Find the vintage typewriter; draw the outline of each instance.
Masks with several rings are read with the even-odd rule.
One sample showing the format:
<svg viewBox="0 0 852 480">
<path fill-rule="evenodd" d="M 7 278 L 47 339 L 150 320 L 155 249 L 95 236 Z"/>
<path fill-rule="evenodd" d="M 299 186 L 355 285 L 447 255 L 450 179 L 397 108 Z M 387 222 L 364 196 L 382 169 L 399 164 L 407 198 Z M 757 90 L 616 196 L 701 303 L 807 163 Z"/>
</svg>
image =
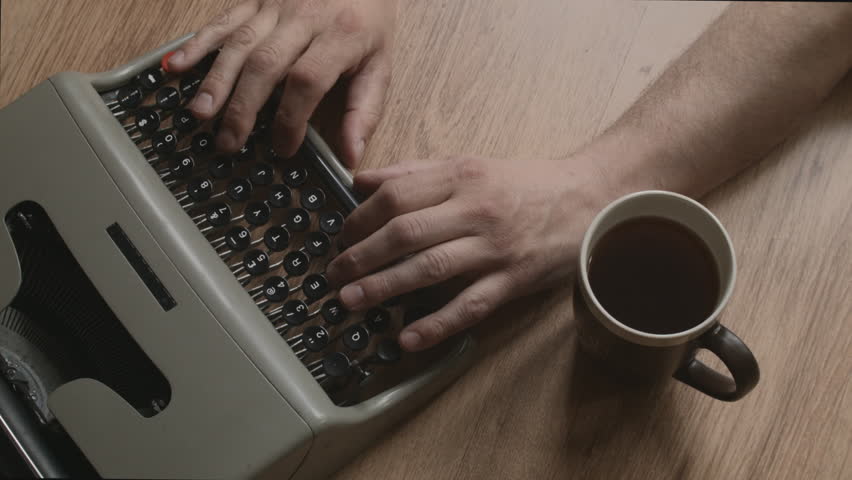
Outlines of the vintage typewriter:
<svg viewBox="0 0 852 480">
<path fill-rule="evenodd" d="M 100 74 L 61 73 L 0 111 L 0 210 L 5 218 L 0 229 L 0 411 L 0 460 L 6 475 L 198 478 L 263 477 L 311 479 L 327 476 L 372 443 L 380 433 L 416 409 L 458 376 L 469 362 L 472 340 L 464 335 L 420 355 L 402 352 L 395 340 L 400 329 L 438 306 L 440 299 L 428 292 L 415 292 L 364 312 L 345 312 L 322 273 L 341 246 L 335 235 L 358 201 L 351 189 L 351 178 L 322 139 L 312 130 L 294 158 L 279 158 L 270 147 L 269 115 L 262 111 L 249 142 L 235 155 L 219 155 L 212 145 L 218 122 L 198 122 L 186 108 L 212 60 L 179 77 L 160 68 L 161 58 L 186 38 L 165 46 L 111 72 Z"/>
</svg>

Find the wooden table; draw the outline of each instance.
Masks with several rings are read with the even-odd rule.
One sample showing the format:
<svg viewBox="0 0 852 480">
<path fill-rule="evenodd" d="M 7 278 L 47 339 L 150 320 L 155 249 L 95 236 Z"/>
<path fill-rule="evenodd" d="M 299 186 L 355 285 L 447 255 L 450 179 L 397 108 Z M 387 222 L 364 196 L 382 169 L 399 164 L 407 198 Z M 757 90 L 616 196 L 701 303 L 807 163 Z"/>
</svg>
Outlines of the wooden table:
<svg viewBox="0 0 852 480">
<path fill-rule="evenodd" d="M 845 82 L 800 132 L 764 161 L 704 199 L 730 231 L 739 256 L 738 287 L 723 320 L 753 348 L 762 368 L 761 384 L 745 399 L 733 405 L 713 400 L 674 382 L 646 391 L 628 390 L 600 377 L 593 366 L 577 359 L 569 286 L 512 304 L 476 331 L 481 341 L 479 363 L 449 390 L 338 474 L 340 479 L 763 478 L 852 478 L 852 159 L 852 80 Z M 395 71 L 386 116 L 367 152 L 366 166 L 375 167 L 406 159 L 461 154 L 516 158 L 566 156 L 612 122 L 684 47 L 725 7 L 720 3 L 470 0 L 458 1 L 402 0 Z M 3 0 L 2 5 L 0 107 L 54 73 L 64 70 L 103 71 L 197 27 L 231 1 Z"/>
</svg>

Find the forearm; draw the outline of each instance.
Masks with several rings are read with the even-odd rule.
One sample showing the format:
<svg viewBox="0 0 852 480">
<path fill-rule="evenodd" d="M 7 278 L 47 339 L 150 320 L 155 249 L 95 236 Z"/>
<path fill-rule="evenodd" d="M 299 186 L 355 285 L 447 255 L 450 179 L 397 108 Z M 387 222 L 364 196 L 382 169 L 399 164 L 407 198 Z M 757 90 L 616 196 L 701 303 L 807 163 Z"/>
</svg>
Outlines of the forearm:
<svg viewBox="0 0 852 480">
<path fill-rule="evenodd" d="M 739 4 L 728 9 L 640 98 L 617 122 L 584 150 L 601 171 L 608 185 L 617 193 L 652 188 L 671 190 L 694 196 L 701 196 L 767 153 L 792 132 L 803 118 L 820 104 L 852 65 L 852 5 L 756 4 Z"/>
</svg>

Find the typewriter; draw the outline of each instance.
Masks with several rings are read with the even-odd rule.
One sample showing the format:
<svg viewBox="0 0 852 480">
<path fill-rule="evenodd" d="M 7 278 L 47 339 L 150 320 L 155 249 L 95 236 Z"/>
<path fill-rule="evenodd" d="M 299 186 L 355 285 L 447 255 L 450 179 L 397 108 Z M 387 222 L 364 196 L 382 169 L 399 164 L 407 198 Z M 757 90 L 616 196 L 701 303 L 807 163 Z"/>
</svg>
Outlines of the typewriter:
<svg viewBox="0 0 852 480">
<path fill-rule="evenodd" d="M 350 175 L 313 129 L 294 158 L 279 158 L 270 147 L 269 112 L 261 112 L 251 138 L 236 155 L 220 155 L 212 145 L 218 121 L 200 122 L 185 108 L 212 62 L 210 58 L 180 77 L 161 68 L 161 58 L 180 44 L 182 38 L 110 72 L 100 74 L 60 73 L 0 111 L 0 209 L 4 220 L 0 227 L 0 422 L 0 463 L 6 475 L 172 478 L 263 477 L 313 479 L 331 474 L 455 379 L 471 361 L 472 340 L 465 335 L 418 355 L 401 351 L 395 340 L 402 327 L 441 305 L 431 292 L 414 292 L 363 312 L 346 312 L 322 273 L 342 245 L 336 237 L 347 214 L 358 204 Z"/>
</svg>

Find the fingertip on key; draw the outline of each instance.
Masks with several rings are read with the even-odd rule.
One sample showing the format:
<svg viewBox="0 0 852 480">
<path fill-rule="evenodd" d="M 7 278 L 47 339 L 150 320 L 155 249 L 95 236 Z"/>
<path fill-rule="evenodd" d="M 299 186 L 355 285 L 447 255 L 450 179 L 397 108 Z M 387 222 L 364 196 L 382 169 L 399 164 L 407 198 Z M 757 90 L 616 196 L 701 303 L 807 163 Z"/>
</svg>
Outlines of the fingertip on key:
<svg viewBox="0 0 852 480">
<path fill-rule="evenodd" d="M 184 58 L 185 54 L 180 50 L 179 50 L 169 52 L 162 57 L 161 62 L 161 66 L 164 71 L 171 73 L 172 71 L 180 68 Z"/>
</svg>

